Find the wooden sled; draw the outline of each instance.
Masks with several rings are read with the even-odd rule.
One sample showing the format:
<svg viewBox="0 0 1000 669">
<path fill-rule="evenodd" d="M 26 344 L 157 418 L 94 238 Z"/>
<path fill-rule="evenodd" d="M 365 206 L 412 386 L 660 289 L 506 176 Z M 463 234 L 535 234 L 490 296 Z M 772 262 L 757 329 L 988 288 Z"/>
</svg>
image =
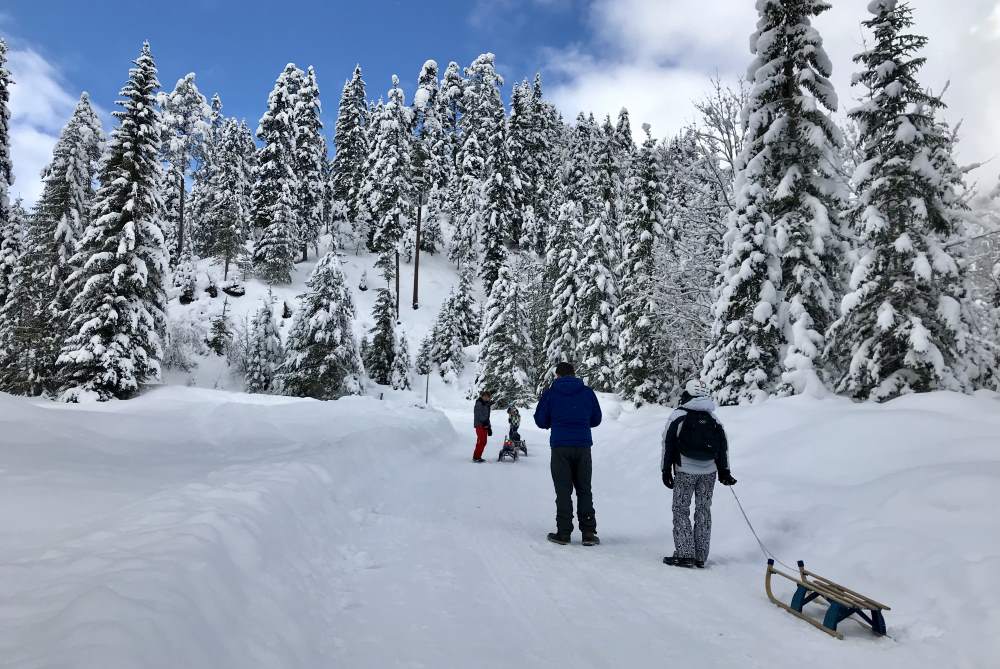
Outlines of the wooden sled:
<svg viewBox="0 0 1000 669">
<path fill-rule="evenodd" d="M 795 576 L 775 568 L 773 559 L 769 559 L 765 581 L 765 589 L 768 597 L 772 603 L 825 632 L 839 639 L 845 638 L 837 629 L 839 623 L 855 615 L 870 627 L 876 636 L 886 636 L 886 627 L 882 611 L 892 610 L 889 607 L 805 569 L 803 560 L 798 561 L 799 575 Z M 790 605 L 778 600 L 773 594 L 771 580 L 774 573 L 795 583 L 797 588 Z M 803 610 L 805 605 L 818 600 L 826 601 L 828 608 L 822 623 L 805 614 Z"/>
</svg>

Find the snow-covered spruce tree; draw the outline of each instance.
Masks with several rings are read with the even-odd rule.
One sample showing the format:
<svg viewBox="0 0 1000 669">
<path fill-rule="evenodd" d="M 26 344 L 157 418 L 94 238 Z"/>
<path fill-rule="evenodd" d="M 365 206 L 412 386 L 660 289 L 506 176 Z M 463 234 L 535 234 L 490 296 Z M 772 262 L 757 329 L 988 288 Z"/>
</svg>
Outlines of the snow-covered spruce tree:
<svg viewBox="0 0 1000 669">
<path fill-rule="evenodd" d="M 187 234 L 185 210 L 186 196 L 186 181 L 192 168 L 192 161 L 204 155 L 204 145 L 211 133 L 210 119 L 212 111 L 207 101 L 197 88 L 194 73 L 189 73 L 177 81 L 172 93 L 161 92 L 158 97 L 160 109 L 161 127 L 163 135 L 161 145 L 163 156 L 168 165 L 169 184 L 175 191 L 177 206 L 174 235 L 176 246 L 169 249 L 171 257 L 179 258 L 184 252 Z"/>
<path fill-rule="evenodd" d="M 407 336 L 404 328 L 400 325 L 395 328 L 395 337 L 390 378 L 390 383 L 393 389 L 398 390 L 407 390 L 411 389 L 411 363 Z"/>
<path fill-rule="evenodd" d="M 912 33 L 912 12 L 909 5 L 891 0 L 874 0 L 868 5 L 873 17 L 863 23 L 875 36 L 871 47 L 854 58 L 864 69 L 854 79 L 868 89 L 867 98 L 848 115 L 858 123 L 864 159 L 853 177 L 859 198 L 850 213 L 853 229 L 860 239 L 859 259 L 851 277 L 850 292 L 843 300 L 841 318 L 831 327 L 828 352 L 839 372 L 836 389 L 857 398 L 884 401 L 908 393 L 940 389 L 967 390 L 970 386 L 962 368 L 968 327 L 963 318 L 964 270 L 949 243 L 959 231 L 954 189 L 948 173 L 951 160 L 938 152 L 949 151 L 946 138 L 935 124 L 934 113 L 944 103 L 924 91 L 916 77 L 925 60 L 917 55 L 928 40 Z"/>
<path fill-rule="evenodd" d="M 433 332 L 422 340 L 416 357 L 414 363 L 414 372 L 418 375 L 422 376 L 429 375 L 433 371 L 432 352 L 434 343 L 433 338 Z"/>
<path fill-rule="evenodd" d="M 479 370 L 474 384 L 477 394 L 486 390 L 492 392 L 494 402 L 501 408 L 512 406 L 526 407 L 533 397 L 528 383 L 531 377 L 530 362 L 530 341 L 527 330 L 528 322 L 524 297 L 517 282 L 512 276 L 509 265 L 504 263 L 500 267 L 486 304 L 480 341 Z"/>
<path fill-rule="evenodd" d="M 481 222 L 481 238 L 483 253 L 481 271 L 485 292 L 489 293 L 500 269 L 507 259 L 506 242 L 519 238 L 521 231 L 513 232 L 520 217 L 520 193 L 507 149 L 505 120 L 501 101 L 500 107 L 493 107 L 496 116 L 491 124 L 484 124 L 483 129 L 490 133 L 487 137 L 486 163 L 484 167 L 481 203 L 482 211 L 478 218 Z"/>
<path fill-rule="evenodd" d="M 542 137 L 539 101 L 535 99 L 535 89 L 525 80 L 514 87 L 511 98 L 511 110 L 508 124 L 507 149 L 516 183 L 520 192 L 520 205 L 515 210 L 510 228 L 511 241 L 514 246 L 537 250 L 537 232 L 536 209 L 540 193 L 538 189 L 541 182 L 542 164 L 546 157 L 540 146 Z"/>
<path fill-rule="evenodd" d="M 226 120 L 222 111 L 223 107 L 221 97 L 215 93 L 210 102 L 210 112 L 208 120 L 208 132 L 195 157 L 196 167 L 191 176 L 192 186 L 185 210 L 186 229 L 191 238 L 193 252 L 199 257 L 211 257 L 215 231 L 206 212 L 211 208 L 215 195 L 211 186 L 215 172 L 221 160 L 218 155 L 222 137 L 223 126 Z M 169 244 L 167 248 L 176 248 L 175 240 Z"/>
<path fill-rule="evenodd" d="M 448 182 L 453 182 L 458 172 L 459 151 L 461 144 L 462 122 L 465 82 L 462 76 L 460 66 L 452 60 L 447 66 L 441 81 L 438 97 L 439 115 L 442 125 L 445 141 L 444 152 L 451 160 L 449 172 L 446 178 Z"/>
<path fill-rule="evenodd" d="M 412 122 L 414 137 L 412 144 L 412 168 L 415 187 L 425 202 L 431 189 L 436 186 L 444 186 L 451 171 L 448 162 L 452 159 L 447 152 L 444 127 L 442 121 L 439 100 L 438 66 L 434 60 L 428 60 L 422 66 L 412 104 Z"/>
<path fill-rule="evenodd" d="M 354 195 L 354 204 L 356 215 L 351 232 L 352 238 L 351 242 L 359 251 L 363 244 L 368 251 L 374 251 L 374 234 L 375 230 L 374 217 L 370 207 L 369 196 L 377 187 L 373 170 L 374 149 L 378 141 L 378 134 L 385 112 L 385 102 L 380 98 L 377 103 L 371 106 L 365 131 L 368 154 L 365 158 L 358 188 Z"/>
<path fill-rule="evenodd" d="M 473 273 L 471 267 L 467 267 L 459 273 L 460 275 L 459 284 L 450 308 L 456 318 L 460 341 L 462 346 L 470 346 L 476 344 L 479 340 L 481 324 L 481 315 L 473 293 Z"/>
<path fill-rule="evenodd" d="M 22 249 L 10 277 L 10 295 L 0 314 L 0 356 L 0 367 L 6 370 L 1 387 L 12 393 L 34 395 L 55 391 L 55 362 L 69 326 L 66 315 L 71 299 L 66 281 L 72 270 L 68 261 L 75 253 L 77 240 L 88 221 L 94 193 L 93 184 L 103 139 L 100 124 L 86 94 L 83 94 L 70 120 L 61 133 L 55 147 L 52 161 L 42 173 L 43 189 L 33 216 L 23 216 L 17 203 L 12 209 L 11 230 L 24 232 L 15 238 Z"/>
<path fill-rule="evenodd" d="M 368 141 L 366 131 L 368 112 L 365 86 L 360 65 L 356 65 L 351 78 L 345 82 L 340 101 L 335 130 L 336 153 L 333 160 L 332 173 L 332 186 L 334 202 L 338 203 L 345 216 L 349 225 L 358 220 L 357 198 L 359 194 L 364 170 L 365 161 L 369 153 Z"/>
<path fill-rule="evenodd" d="M 36 221 L 33 227 L 35 243 L 42 247 L 39 251 L 46 258 L 42 265 L 49 274 L 46 282 L 52 292 L 50 299 L 53 313 L 63 313 L 69 306 L 70 296 L 66 282 L 73 270 L 70 260 L 76 252 L 78 242 L 89 224 L 99 160 L 103 149 L 104 137 L 100 121 L 90 102 L 88 94 L 83 93 L 69 121 L 63 129 L 53 151 L 53 159 L 42 175 L 43 191 L 36 205 Z M 66 327 L 57 327 L 60 332 Z"/>
<path fill-rule="evenodd" d="M 252 198 L 253 225 L 262 232 L 254 248 L 254 265 L 260 278 L 268 283 L 290 283 L 294 260 L 294 234 L 297 228 L 297 182 L 294 169 L 295 160 L 293 119 L 296 89 L 300 79 L 300 71 L 292 64 L 288 64 L 277 80 L 269 96 L 268 109 L 260 120 L 256 135 L 263 145 L 258 154 Z"/>
<path fill-rule="evenodd" d="M 364 362 L 367 373 L 374 382 L 381 385 L 390 385 L 392 380 L 393 363 L 396 349 L 396 324 L 395 297 L 391 290 L 379 287 L 372 314 L 374 324 L 370 331 L 372 338 Z"/>
<path fill-rule="evenodd" d="M 0 249 L 0 262 L 5 263 L 5 280 L 6 300 L 0 307 L 0 391 L 23 395 L 38 395 L 45 389 L 45 370 L 40 367 L 39 354 L 49 347 L 54 334 L 47 329 L 45 321 L 46 311 L 42 295 L 44 272 L 38 271 L 37 263 L 45 258 L 32 251 L 30 231 L 33 222 L 18 199 L 9 209 L 9 218 L 3 230 L 3 243 Z"/>
<path fill-rule="evenodd" d="M 627 238 L 628 242 L 621 272 L 621 300 L 615 313 L 615 323 L 618 333 L 618 343 L 615 362 L 615 389 L 622 397 L 633 401 L 638 405 L 665 401 L 670 390 L 666 379 L 657 376 L 664 356 L 655 337 L 657 304 L 654 288 L 656 273 L 655 249 L 663 234 L 664 200 L 662 169 L 656 151 L 656 142 L 651 136 L 648 123 L 643 125 L 646 138 L 636 159 L 635 170 L 629 182 L 629 207 L 626 213 Z"/>
<path fill-rule="evenodd" d="M 438 252 L 444 245 L 443 223 L 447 216 L 447 190 L 435 184 L 430 190 L 423 213 L 421 237 L 421 251 L 432 255 Z"/>
<path fill-rule="evenodd" d="M 205 214 L 205 220 L 213 227 L 211 254 L 223 264 L 223 280 L 228 280 L 231 263 L 240 261 L 247 253 L 246 244 L 248 236 L 247 227 L 251 217 L 253 178 L 253 139 L 247 126 L 241 121 L 227 119 L 223 126 L 217 152 L 218 164 L 214 167 L 210 183 L 213 195 Z"/>
<path fill-rule="evenodd" d="M 452 290 L 440 309 L 431 332 L 428 338 L 430 342 L 430 361 L 432 365 L 437 367 L 442 378 L 447 382 L 455 382 L 463 370 L 465 362 L 459 322 L 453 309 L 455 294 Z"/>
<path fill-rule="evenodd" d="M 327 157 L 327 150 L 320 113 L 320 95 L 314 68 L 310 66 L 296 95 L 292 122 L 293 126 L 295 151 L 294 166 L 297 184 L 296 207 L 296 242 L 301 250 L 303 262 L 308 259 L 308 247 L 317 247 L 325 215 L 326 203 L 326 183 L 325 168 Z"/>
<path fill-rule="evenodd" d="M 179 300 L 181 304 L 190 304 L 195 298 L 195 294 L 197 287 L 197 279 L 190 237 L 182 250 L 173 274 L 173 285 L 181 290 Z"/>
<path fill-rule="evenodd" d="M 588 382 L 595 390 L 610 392 L 614 386 L 614 368 L 617 355 L 617 338 L 614 315 L 619 297 L 615 268 L 618 261 L 616 257 L 617 237 L 622 227 L 623 184 L 614 129 L 608 118 L 594 140 L 596 146 L 594 158 L 594 210 L 583 231 L 584 251 L 580 254 L 577 275 L 580 283 L 577 298 L 579 332 L 578 355 L 580 366 Z"/>
<path fill-rule="evenodd" d="M 251 323 L 245 367 L 245 388 L 247 393 L 268 393 L 275 389 L 275 383 L 277 372 L 283 360 L 283 351 L 279 333 L 274 318 L 271 295 L 269 294 L 262 302 Z"/>
<path fill-rule="evenodd" d="M 744 112 L 745 139 L 737 179 L 737 209 L 725 239 L 727 256 L 720 273 L 719 298 L 715 309 L 714 344 L 706 355 L 704 376 L 724 405 L 758 400 L 769 393 L 818 391 L 822 386 L 815 364 L 822 351 L 824 331 L 832 321 L 839 249 L 833 233 L 838 193 L 834 153 L 841 140 L 838 128 L 824 110 L 837 110 L 837 98 L 828 79 L 832 68 L 817 31 L 811 25 L 811 19 L 830 8 L 824 0 L 761 0 L 757 5 L 760 19 L 750 45 L 755 57 L 747 72 L 754 85 Z"/>
<path fill-rule="evenodd" d="M 307 282 L 307 292 L 303 294 L 287 338 L 284 362 L 280 369 L 279 377 L 283 394 L 327 400 L 362 393 L 363 369 L 353 331 L 354 305 L 336 253 L 331 251 L 322 257 Z"/>
<path fill-rule="evenodd" d="M 0 37 L 0 235 L 5 234 L 10 227 L 11 219 L 9 196 L 9 189 L 13 182 L 13 169 L 10 152 L 10 130 L 9 126 L 10 112 L 9 100 L 10 96 L 10 87 L 13 83 L 9 71 L 6 67 L 7 53 L 7 43 Z M 0 267 L 0 307 L 6 302 L 6 295 L 10 269 L 3 263 Z M 4 239 L 0 239 L 1 245 Z"/>
<path fill-rule="evenodd" d="M 552 289 L 551 298 L 551 311 L 547 322 L 544 345 L 546 353 L 546 368 L 551 371 L 559 362 L 576 360 L 580 330 L 577 301 L 580 285 L 577 275 L 580 255 L 579 247 L 582 224 L 578 205 L 571 199 L 560 207 L 559 216 L 549 240 L 550 251 L 547 260 L 547 272 L 551 278 Z"/>
<path fill-rule="evenodd" d="M 404 95 L 397 76 L 393 75 L 392 84 L 385 107 L 379 118 L 375 144 L 367 163 L 365 185 L 363 194 L 374 225 L 373 250 L 381 255 L 380 265 L 387 276 L 394 276 L 395 267 L 389 265 L 391 257 L 397 256 L 400 243 L 411 216 L 412 202 L 412 189 L 411 142 L 409 110 L 405 105 Z"/>
<path fill-rule="evenodd" d="M 114 113 L 119 122 L 100 165 L 100 183 L 90 220 L 70 265 L 79 267 L 68 280 L 80 288 L 69 310 L 72 334 L 66 341 L 57 360 L 64 401 L 77 401 L 87 396 L 103 400 L 132 397 L 143 383 L 158 378 L 165 325 L 167 258 L 160 222 L 162 212 L 159 121 L 154 97 L 159 84 L 149 44 L 145 42 L 122 90 L 121 110 Z"/>
</svg>

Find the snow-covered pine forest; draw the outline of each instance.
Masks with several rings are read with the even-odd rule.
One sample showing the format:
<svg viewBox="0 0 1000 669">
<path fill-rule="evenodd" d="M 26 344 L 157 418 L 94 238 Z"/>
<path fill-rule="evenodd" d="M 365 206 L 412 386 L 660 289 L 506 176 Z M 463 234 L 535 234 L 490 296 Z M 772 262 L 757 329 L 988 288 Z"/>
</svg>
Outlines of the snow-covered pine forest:
<svg viewBox="0 0 1000 669">
<path fill-rule="evenodd" d="M 999 184 L 977 184 L 973 170 L 956 162 L 953 149 L 962 136 L 940 116 L 947 102 L 921 79 L 923 37 L 910 33 L 913 9 L 905 3 L 873 1 L 862 25 L 870 47 L 854 57 L 854 89 L 835 92 L 821 36 L 809 23 L 826 5 L 821 1 L 762 4 L 746 80 L 719 83 L 696 103 L 698 120 L 685 128 L 651 128 L 643 122 L 638 146 L 627 109 L 601 120 L 583 111 L 569 120 L 545 99 L 543 80 L 504 82 L 489 52 L 465 66 L 427 61 L 408 92 L 402 78 L 366 83 L 361 65 L 350 72 L 340 94 L 336 126 L 323 128 L 318 73 L 289 63 L 279 74 L 257 122 L 226 117 L 222 91 L 206 98 L 191 72 L 170 88 L 159 84 L 153 49 L 145 43 L 124 78 L 114 127 L 104 130 L 85 92 L 55 147 L 40 200 L 29 209 L 1 194 L 0 389 L 67 401 L 129 399 L 147 385 L 206 366 L 216 386 L 326 399 L 412 385 L 428 372 L 469 392 L 489 387 L 506 403 L 525 405 L 547 384 L 556 361 L 575 361 L 590 386 L 637 403 L 669 403 L 687 379 L 701 376 L 724 404 L 752 403 L 773 396 L 834 393 L 882 402 L 911 392 L 997 388 L 1000 263 L 996 218 Z M 420 287 L 419 264 L 446 258 L 454 269 L 447 299 L 425 286 L 424 309 L 438 309 L 432 324 L 408 328 L 414 305 L 399 285 Z M 358 310 L 359 278 L 344 273 L 355 260 L 377 301 Z M 0 137 L 4 190 L 11 179 L 7 134 Z M 278 301 L 302 270 L 297 295 Z"/>
<path fill-rule="evenodd" d="M 871 0 L 857 18 L 865 46 L 850 62 L 831 62 L 813 19 L 830 9 L 825 0 L 758 0 L 744 79 L 718 80 L 693 103 L 694 117 L 685 127 L 657 127 L 623 109 L 614 118 L 555 107 L 541 78 L 505 81 L 493 53 L 371 81 L 362 64 L 331 72 L 290 63 L 279 71 L 256 119 L 228 116 L 225 91 L 202 91 L 196 73 L 161 82 L 154 43 L 122 56 L 120 98 L 97 101 L 82 93 L 56 144 L 36 203 L 11 200 L 10 75 L 0 37 L 0 434 L 0 664 L 21 667 L 660 666 L 671 661 L 708 667 L 870 664 L 885 666 L 991 666 L 1000 655 L 995 602 L 1000 530 L 988 500 L 997 490 L 1000 380 L 1000 186 L 956 159 L 957 143 L 977 141 L 946 121 L 947 88 L 922 76 L 927 40 L 913 30 L 919 1 Z M 657 477 L 662 427 L 686 382 L 700 379 L 720 404 L 746 509 L 769 548 L 890 601 L 890 640 L 870 642 L 853 628 L 841 648 L 770 605 L 760 592 L 763 559 L 729 493 L 717 487 L 712 565 L 708 573 L 665 573 L 659 558 L 670 551 L 669 500 Z M 543 539 L 552 514 L 546 434 L 532 425 L 530 411 L 560 361 L 571 361 L 598 394 L 606 416 L 594 439 L 595 487 L 603 544 L 597 551 L 554 553 Z M 490 389 L 498 427 L 508 406 L 521 406 L 531 455 L 510 466 L 472 467 L 472 397 Z M 833 70 L 855 72 L 849 90 L 834 89 Z M 337 110 L 335 123 L 323 125 L 323 105 Z M 98 113 L 115 104 L 110 126 Z"/>
</svg>

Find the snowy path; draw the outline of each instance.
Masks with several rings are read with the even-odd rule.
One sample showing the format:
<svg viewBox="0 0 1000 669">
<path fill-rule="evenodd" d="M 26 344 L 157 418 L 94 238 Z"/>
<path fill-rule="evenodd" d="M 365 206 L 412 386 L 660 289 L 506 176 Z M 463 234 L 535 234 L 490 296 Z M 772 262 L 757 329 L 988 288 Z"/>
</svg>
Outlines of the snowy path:
<svg viewBox="0 0 1000 669">
<path fill-rule="evenodd" d="M 616 456 L 615 447 L 640 447 L 648 457 L 648 445 L 599 443 L 595 451 L 595 500 L 602 546 L 583 547 L 576 532 L 572 546 L 562 547 L 545 542 L 545 533 L 554 529 L 554 507 L 545 434 L 533 428 L 523 429 L 531 455 L 514 463 L 496 463 L 500 432 L 490 441 L 488 465 L 471 464 L 472 429 L 438 457 L 415 463 L 356 533 L 357 551 L 381 556 L 373 569 L 359 574 L 350 588 L 363 598 L 336 618 L 338 666 L 403 667 L 662 667 L 681 661 L 704 667 L 758 667 L 792 666 L 789 651 L 795 646 L 817 666 L 835 666 L 852 656 L 862 659 L 873 643 L 864 637 L 823 662 L 832 640 L 798 627 L 763 598 L 763 569 L 749 535 L 737 537 L 748 546 L 748 564 L 717 563 L 704 572 L 673 570 L 661 564 L 661 556 L 672 549 L 668 519 L 669 495 L 660 487 L 637 489 L 611 479 L 602 464 Z M 717 532 L 746 532 L 731 513 L 722 513 Z M 464 412 L 448 413 L 460 435 L 468 420 Z M 734 503 L 720 486 L 717 505 L 724 510 Z"/>
<path fill-rule="evenodd" d="M 888 622 L 894 639 L 876 640 L 847 622 L 848 641 L 836 642 L 770 605 L 763 594 L 763 561 L 727 490 L 717 487 L 711 569 L 701 571 L 671 570 L 659 561 L 671 549 L 668 492 L 659 484 L 657 439 L 666 410 L 652 407 L 636 412 L 605 398 L 606 422 L 596 434 L 594 488 L 601 547 L 556 546 L 544 541 L 555 521 L 545 434 L 525 426 L 531 456 L 514 463 L 496 463 L 501 417 L 485 465 L 471 464 L 472 437 L 466 403 L 440 402 L 445 414 L 409 407 L 405 400 L 304 402 L 166 387 L 138 400 L 101 407 L 67 407 L 0 396 L 0 666 L 20 669 L 150 667 L 238 668 L 399 667 L 697 667 L 701 668 L 875 665 L 889 669 L 940 666 L 970 669 L 995 665 L 1000 655 L 994 594 L 1000 590 L 1000 519 L 986 502 L 1000 481 L 998 397 L 938 394 L 875 407 L 793 400 L 726 412 L 741 496 L 766 542 L 784 559 L 804 557 L 813 568 L 892 604 Z"/>
</svg>

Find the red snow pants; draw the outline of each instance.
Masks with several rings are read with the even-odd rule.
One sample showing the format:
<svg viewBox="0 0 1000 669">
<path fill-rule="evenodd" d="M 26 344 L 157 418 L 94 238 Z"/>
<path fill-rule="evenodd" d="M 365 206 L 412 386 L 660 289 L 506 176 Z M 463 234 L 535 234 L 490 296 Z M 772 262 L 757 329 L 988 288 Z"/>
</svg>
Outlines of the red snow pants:
<svg viewBox="0 0 1000 669">
<path fill-rule="evenodd" d="M 474 454 L 474 459 L 478 459 L 482 457 L 487 443 L 487 428 L 484 426 L 476 426 L 475 428 L 477 439 Z"/>
</svg>

